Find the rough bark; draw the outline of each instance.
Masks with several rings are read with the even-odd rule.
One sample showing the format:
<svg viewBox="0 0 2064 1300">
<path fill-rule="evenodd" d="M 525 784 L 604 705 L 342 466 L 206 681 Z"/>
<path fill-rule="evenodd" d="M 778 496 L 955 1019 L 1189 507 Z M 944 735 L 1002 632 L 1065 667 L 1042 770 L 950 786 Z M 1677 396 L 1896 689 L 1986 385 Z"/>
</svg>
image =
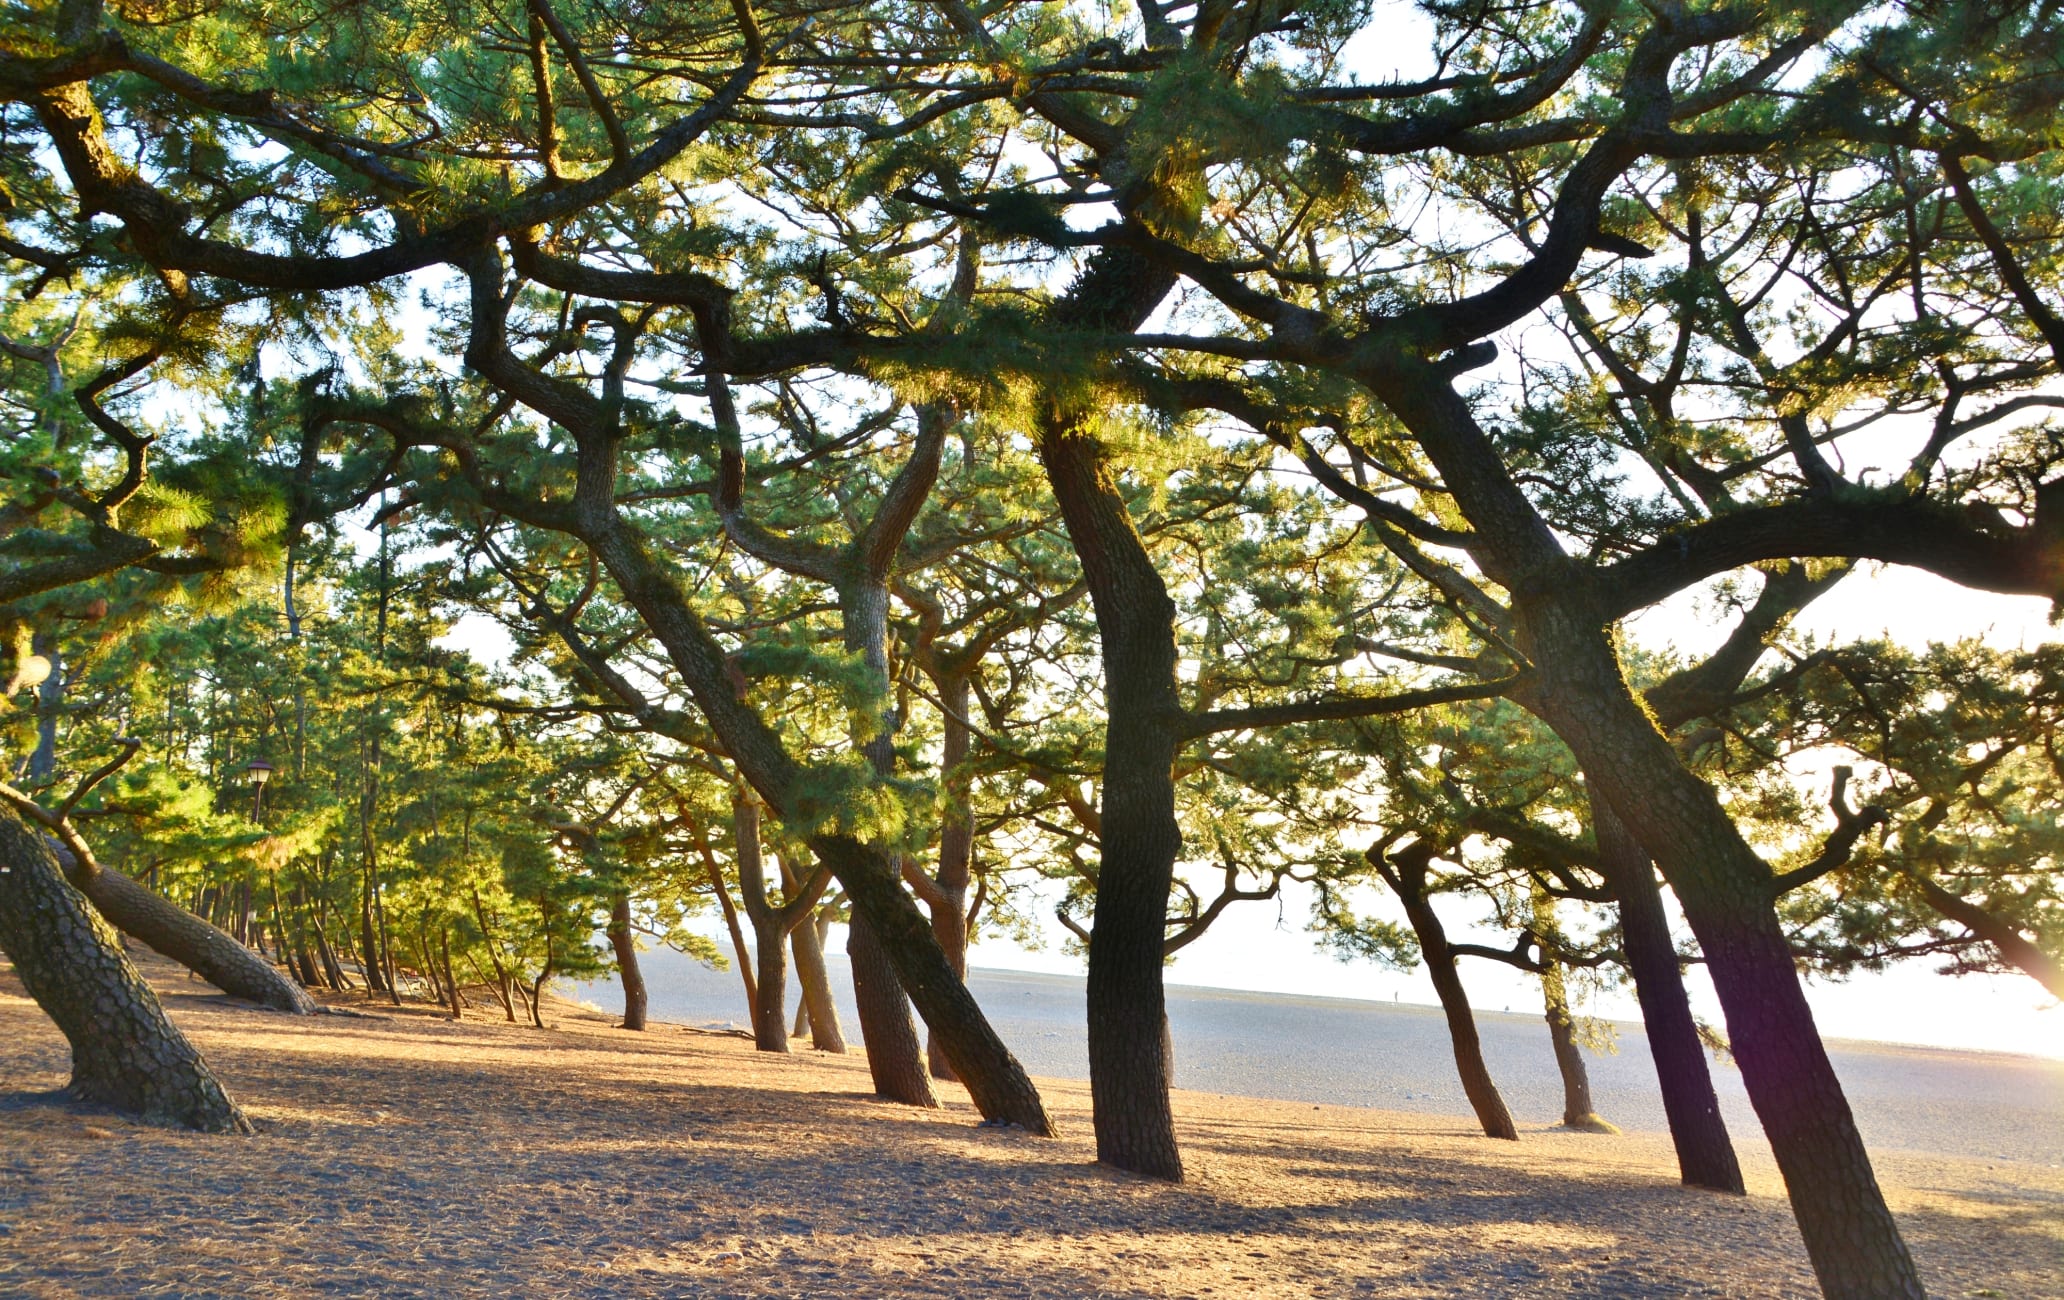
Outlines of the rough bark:
<svg viewBox="0 0 2064 1300">
<path fill-rule="evenodd" d="M 965 979 L 969 938 L 968 890 L 972 874 L 972 856 L 975 831 L 969 770 L 970 730 L 967 720 L 971 689 L 965 672 L 946 674 L 937 681 L 941 696 L 943 729 L 941 767 L 945 808 L 941 818 L 937 869 L 929 880 L 916 871 L 913 886 L 926 906 L 933 934 L 956 973 Z M 935 1079 L 955 1081 L 953 1071 L 934 1035 L 926 1035 L 926 1061 Z"/>
<path fill-rule="evenodd" d="M 1107 714 L 1100 815 L 1100 859 L 1087 967 L 1088 1043 L 1098 1160 L 1134 1172 L 1179 1181 L 1183 1171 L 1168 1098 L 1173 1068 L 1164 1049 L 1163 947 L 1168 896 L 1182 839 L 1175 817 L 1173 766 L 1179 742 L 1175 724 L 1182 714 L 1175 679 L 1174 604 L 1135 529 L 1096 438 L 1085 424 L 1056 415 L 1042 431 L 1041 456 L 1090 589 L 1099 635 Z"/>
<path fill-rule="evenodd" d="M 68 1090 L 79 1097 L 110 1106 L 150 1122 L 212 1132 L 250 1132 L 250 1124 L 182 1032 L 169 1020 L 155 995 L 123 951 L 114 930 L 66 880 L 46 841 L 9 810 L 0 809 L 0 943 L 33 1000 L 52 1018 L 71 1045 L 73 1071 Z"/>
<path fill-rule="evenodd" d="M 857 914 L 866 917 L 895 969 L 897 979 L 946 1050 L 949 1062 L 987 1122 L 1014 1124 L 1040 1136 L 1052 1136 L 1055 1130 L 1027 1073 L 997 1034 L 930 934 L 928 923 L 899 881 L 893 860 L 877 849 L 844 836 L 822 835 L 812 838 L 812 848 L 836 876 Z"/>
<path fill-rule="evenodd" d="M 1039 417 L 1039 454 L 1088 586 L 1097 625 L 1107 714 L 1100 811 L 1101 841 L 1087 980 L 1089 1061 L 1099 1162 L 1179 1182 L 1183 1170 L 1168 1098 L 1173 1066 L 1165 1047 L 1163 952 L 1167 905 L 1182 834 L 1175 820 L 1173 770 L 1183 713 L 1177 687 L 1174 603 L 1136 530 L 1096 431 L 1097 411 L 1059 400 Z M 1056 330 L 1131 331 L 1147 319 L 1175 284 L 1173 274 L 1126 250 L 1106 249 L 1095 256 L 1048 317 Z M 1159 207 L 1158 198 L 1142 191 L 1137 216 Z"/>
<path fill-rule="evenodd" d="M 878 1096 L 920 1107 L 938 1107 L 938 1099 L 930 1084 L 907 998 L 867 916 L 856 910 L 849 919 L 847 951 L 851 965 L 861 1036 Z M 841 587 L 839 599 L 845 645 L 862 656 L 879 701 L 886 702 L 889 684 L 887 652 L 887 618 L 889 599 L 885 567 L 865 566 L 860 578 Z M 894 721 L 884 710 L 872 732 L 856 738 L 877 776 L 885 780 L 895 776 Z"/>
<path fill-rule="evenodd" d="M 632 931 L 629 894 L 619 891 L 612 896 L 611 916 L 607 931 L 617 962 L 625 999 L 625 1009 L 621 1028 L 642 1031 L 647 1027 L 648 992 L 638 958 L 635 937 Z"/>
<path fill-rule="evenodd" d="M 1626 680 L 1610 631 L 1631 585 L 1620 575 L 1606 580 L 1572 560 L 1507 470 L 1498 448 L 1446 375 L 1394 353 L 1364 350 L 1356 374 L 1412 432 L 1472 529 L 1471 555 L 1488 577 L 1512 594 L 1514 644 L 1532 666 L 1528 683 L 1512 695 L 1551 727 L 1573 753 L 1591 788 L 1620 816 L 1669 881 L 1703 950 L 1726 1016 L 1735 1057 L 1787 1185 L 1799 1227 L 1823 1291 L 1832 1300 L 1902 1300 L 1924 1294 L 1910 1254 L 1884 1200 L 1840 1085 L 1821 1042 L 1773 904 L 1773 876 L 1737 830 L 1712 789 L 1684 766 Z"/>
<path fill-rule="evenodd" d="M 1516 1141 L 1517 1129 L 1483 1059 L 1479 1035 L 1444 927 L 1428 899 L 1427 873 L 1432 854 L 1428 846 L 1416 842 L 1385 857 L 1372 849 L 1371 858 L 1400 898 L 1419 943 L 1422 960 L 1433 983 L 1447 1021 L 1457 1068 L 1465 1093 L 1487 1137 Z"/>
<path fill-rule="evenodd" d="M 312 1015 L 319 1009 L 307 991 L 263 956 L 112 867 L 80 863 L 68 852 L 68 878 L 116 928 L 186 967 L 223 992 L 288 1014 Z"/>
<path fill-rule="evenodd" d="M 1541 677 L 1532 705 L 1573 750 L 1588 779 L 1664 872 L 1703 951 L 1727 1020 L 1733 1053 L 1779 1166 L 1820 1285 L 1830 1300 L 1918 1297 L 1925 1295 L 1910 1254 L 1884 1199 L 1848 1103 L 1821 1040 L 1772 901 L 1772 873 L 1741 837 L 1710 787 L 1686 769 L 1631 693 L 1603 627 L 1587 611 L 1546 600 L 1529 611 L 1521 630 Z"/>
<path fill-rule="evenodd" d="M 891 960 L 865 917 L 857 913 L 849 920 L 847 947 L 863 1040 L 876 1095 L 904 1104 L 934 1109 L 940 1104 L 923 1063 L 909 1005 Z"/>
<path fill-rule="evenodd" d="M 1640 1006 L 1683 1183 L 1738 1195 L 1746 1194 L 1742 1174 L 1717 1099 L 1704 1046 L 1693 1017 L 1669 923 L 1649 857 L 1609 806 L 1594 798 L 1592 814 L 1602 873 L 1618 901 L 1624 948 Z"/>
</svg>

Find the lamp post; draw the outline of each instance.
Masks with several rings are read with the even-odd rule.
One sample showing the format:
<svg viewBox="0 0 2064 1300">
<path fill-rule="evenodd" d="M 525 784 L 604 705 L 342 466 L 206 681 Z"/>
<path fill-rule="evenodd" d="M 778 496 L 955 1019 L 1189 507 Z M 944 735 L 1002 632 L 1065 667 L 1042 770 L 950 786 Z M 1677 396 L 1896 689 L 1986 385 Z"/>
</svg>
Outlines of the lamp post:
<svg viewBox="0 0 2064 1300">
<path fill-rule="evenodd" d="M 262 799 L 265 788 L 274 770 L 273 765 L 261 759 L 255 759 L 247 764 L 246 769 L 253 782 L 253 797 L 252 818 L 254 822 L 262 822 Z"/>
</svg>

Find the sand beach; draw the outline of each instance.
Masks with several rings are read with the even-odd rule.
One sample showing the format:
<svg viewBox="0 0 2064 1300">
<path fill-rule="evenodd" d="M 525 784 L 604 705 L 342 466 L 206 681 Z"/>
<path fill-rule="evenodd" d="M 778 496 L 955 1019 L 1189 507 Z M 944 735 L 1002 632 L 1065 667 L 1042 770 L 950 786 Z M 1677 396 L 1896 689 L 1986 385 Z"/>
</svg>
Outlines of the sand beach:
<svg viewBox="0 0 2064 1300">
<path fill-rule="evenodd" d="M 934 1112 L 874 1101 L 862 1058 L 758 1054 L 739 1037 L 664 1024 L 638 1036 L 573 1003 L 552 1005 L 549 1031 L 364 1004 L 364 1014 L 297 1020 L 235 1005 L 161 961 L 145 961 L 168 1006 L 257 1122 L 255 1138 L 204 1137 L 150 1128 L 52 1098 L 68 1068 L 64 1042 L 0 965 L 0 1293 L 8 1296 L 1149 1297 L 1812 1296 L 1812 1276 L 1766 1151 L 1743 1141 L 1752 1194 L 1744 1200 L 1681 1189 L 1661 1135 L 1598 1137 L 1527 1124 L 1518 1144 L 1478 1138 L 1465 1118 L 1181 1092 L 1175 1102 L 1190 1178 L 1171 1187 L 1094 1166 L 1086 1084 L 1040 1080 L 1063 1134 L 1055 1141 L 981 1127 L 959 1088 Z M 1877 1167 L 1934 1296 L 2064 1296 L 2064 1171 L 2041 1162 L 1884 1152 Z"/>
</svg>

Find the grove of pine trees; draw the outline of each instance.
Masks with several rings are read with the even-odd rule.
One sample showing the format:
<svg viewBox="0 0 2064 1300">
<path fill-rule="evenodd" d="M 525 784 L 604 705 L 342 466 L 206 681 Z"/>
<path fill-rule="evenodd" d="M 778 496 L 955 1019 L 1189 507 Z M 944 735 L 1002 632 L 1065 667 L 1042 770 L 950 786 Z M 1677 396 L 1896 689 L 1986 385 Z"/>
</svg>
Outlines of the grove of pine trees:
<svg viewBox="0 0 2064 1300">
<path fill-rule="evenodd" d="M 0 27 L 0 584 L 10 752 L 0 811 L 0 951 L 70 1041 L 79 1094 L 199 1130 L 246 1129 L 235 1100 L 137 975 L 118 932 L 281 1014 L 315 1014 L 310 988 L 496 1008 L 538 1026 L 548 983 L 617 971 L 642 1027 L 641 943 L 736 965 L 759 1047 L 786 1052 L 790 967 L 819 1051 L 857 1031 L 881 1095 L 920 1106 L 957 1080 L 987 1121 L 1053 1131 L 1038 1091 L 964 984 L 971 935 L 1061 923 L 1084 947 L 1097 1157 L 1136 1174 L 1181 1180 L 1163 969 L 1229 907 L 1309 890 L 1323 943 L 1432 974 L 1483 1131 L 1516 1135 L 1470 1021 L 1466 957 L 1536 975 L 1574 1126 L 1593 1127 L 1575 989 L 1624 980 L 1639 997 L 1685 1182 L 1743 1190 L 1682 973 L 1698 959 L 1828 1297 L 1920 1296 L 1922 1288 L 1809 1010 L 1800 978 L 1916 959 L 2064 985 L 2058 868 L 2064 664 L 2058 650 L 1828 640 L 1792 626 L 1816 599 L 1871 569 L 1903 565 L 1976 590 L 2064 601 L 2063 13 L 2053 0 L 1323 0 L 818 2 L 9 0 Z M 1628 619 L 1694 602 L 1721 626 L 1693 652 L 1635 645 Z M 860 1024 L 840 1026 L 822 950 L 845 924 Z M 1512 938 L 1504 948 L 1448 933 L 1461 908 Z M 470 655 L 452 631 L 492 627 L 508 653 Z"/>
</svg>

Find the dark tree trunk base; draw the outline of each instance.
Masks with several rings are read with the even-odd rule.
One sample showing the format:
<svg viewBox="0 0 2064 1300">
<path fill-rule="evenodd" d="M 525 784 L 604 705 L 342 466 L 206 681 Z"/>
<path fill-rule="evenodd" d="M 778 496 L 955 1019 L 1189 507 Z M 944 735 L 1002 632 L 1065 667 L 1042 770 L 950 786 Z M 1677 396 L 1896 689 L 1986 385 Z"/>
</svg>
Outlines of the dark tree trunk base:
<svg viewBox="0 0 2064 1300">
<path fill-rule="evenodd" d="M 877 1096 L 903 1104 L 933 1109 L 941 1105 L 924 1066 L 907 999 L 888 956 L 865 918 L 856 913 L 849 921 L 847 951 L 852 971 L 864 1047 Z"/>
<path fill-rule="evenodd" d="M 71 1043 L 73 1074 L 67 1091 L 74 1097 L 106 1105 L 147 1122 L 202 1131 L 248 1133 L 252 1127 L 183 1033 L 170 1021 L 152 990 L 129 960 L 112 926 L 67 881 L 46 842 L 9 811 L 0 809 L 0 941 L 28 992 Z"/>
<path fill-rule="evenodd" d="M 1624 945 L 1655 1066 L 1683 1183 L 1735 1195 L 1746 1195 L 1741 1169 L 1717 1101 L 1704 1046 L 1692 1014 L 1666 912 L 1649 856 L 1603 800 L 1592 800 L 1593 822 L 1604 874 L 1619 903 Z"/>
<path fill-rule="evenodd" d="M 619 892 L 613 898 L 608 934 L 618 966 L 625 997 L 625 1010 L 621 1028 L 642 1032 L 647 1026 L 648 992 L 639 961 L 631 921 L 629 896 Z"/>
</svg>

